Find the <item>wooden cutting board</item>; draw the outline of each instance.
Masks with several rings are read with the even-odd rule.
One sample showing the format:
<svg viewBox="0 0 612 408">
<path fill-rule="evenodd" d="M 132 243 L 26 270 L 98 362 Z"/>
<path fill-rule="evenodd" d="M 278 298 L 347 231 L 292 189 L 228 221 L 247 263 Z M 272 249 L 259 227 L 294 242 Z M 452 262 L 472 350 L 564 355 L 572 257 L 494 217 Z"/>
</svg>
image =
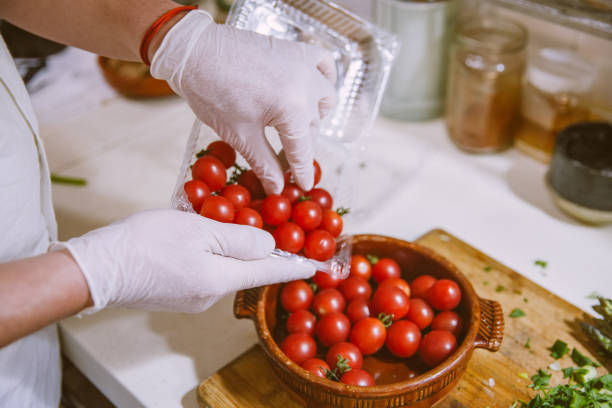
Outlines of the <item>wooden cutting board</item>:
<svg viewBox="0 0 612 408">
<path fill-rule="evenodd" d="M 437 407 L 460 408 L 507 408 L 516 399 L 529 400 L 534 393 L 526 387 L 531 381 L 519 377 L 519 373 L 534 374 L 538 368 L 545 368 L 554 361 L 547 349 L 559 338 L 595 360 L 595 346 L 583 333 L 578 324 L 579 320 L 591 318 L 584 312 L 455 237 L 442 230 L 434 230 L 419 238 L 416 242 L 437 252 L 451 261 L 469 278 L 478 295 L 484 298 L 499 300 L 504 310 L 505 326 L 503 343 L 499 351 L 494 353 L 481 349 L 475 349 L 467 370 L 457 386 Z M 198 398 L 201 408 L 219 408 L 223 407 L 282 408 L 305 407 L 300 399 L 283 385 L 270 368 L 260 345 L 256 345 L 201 384 L 198 389 Z M 507 315 L 515 308 L 519 308 L 526 313 L 525 317 L 511 318 Z M 567 356 L 560 360 L 561 367 L 573 366 L 571 359 Z M 554 373 L 552 383 L 559 382 L 562 374 Z M 530 348 L 524 346 L 529 340 Z"/>
</svg>

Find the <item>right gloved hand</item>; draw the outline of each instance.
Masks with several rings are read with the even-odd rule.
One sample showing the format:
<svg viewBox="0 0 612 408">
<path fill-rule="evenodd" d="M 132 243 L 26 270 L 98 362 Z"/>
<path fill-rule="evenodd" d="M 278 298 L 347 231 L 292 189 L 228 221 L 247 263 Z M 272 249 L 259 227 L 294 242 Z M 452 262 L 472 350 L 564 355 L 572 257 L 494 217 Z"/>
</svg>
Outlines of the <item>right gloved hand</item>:
<svg viewBox="0 0 612 408">
<path fill-rule="evenodd" d="M 331 108 L 335 102 L 336 69 L 332 55 L 323 49 L 302 43 L 282 40 L 212 22 L 211 16 L 202 11 L 196 10 L 190 12 L 169 30 L 152 58 L 151 73 L 156 78 L 166 80 L 175 92 L 185 98 L 198 118 L 210 127 L 245 158 L 262 183 L 267 194 L 280 193 L 284 184 L 283 173 L 280 163 L 264 134 L 265 126 L 274 126 L 277 130 L 289 165 L 299 185 L 306 191 L 312 188 L 314 179 L 313 160 L 313 140 L 319 130 L 319 121 Z"/>
<path fill-rule="evenodd" d="M 91 313 L 106 307 L 124 307 L 160 311 L 199 312 L 205 310 L 226 294 L 237 290 L 285 281 L 308 278 L 314 274 L 314 267 L 306 262 L 299 262 L 269 256 L 275 244 L 271 235 L 265 231 L 248 226 L 220 223 L 195 214 L 171 210 L 155 210 L 137 214 L 105 227 L 94 230 L 80 237 L 52 244 L 51 250 L 66 248 L 76 261 L 85 277 L 95 306 L 84 313 Z"/>
</svg>

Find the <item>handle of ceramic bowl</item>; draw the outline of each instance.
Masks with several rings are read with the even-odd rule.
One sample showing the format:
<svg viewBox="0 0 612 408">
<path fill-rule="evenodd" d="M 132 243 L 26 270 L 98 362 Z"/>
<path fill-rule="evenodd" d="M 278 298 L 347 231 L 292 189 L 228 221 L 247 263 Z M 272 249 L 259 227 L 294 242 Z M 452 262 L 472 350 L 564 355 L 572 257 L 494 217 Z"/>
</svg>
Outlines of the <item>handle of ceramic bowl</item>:
<svg viewBox="0 0 612 408">
<path fill-rule="evenodd" d="M 250 318 L 254 318 L 256 311 L 256 306 L 259 293 L 259 288 L 250 288 L 252 289 L 241 290 L 236 293 L 234 301 L 234 314 L 236 318 L 241 319 Z"/>
<path fill-rule="evenodd" d="M 475 347 L 482 348 L 492 351 L 497 351 L 500 347 L 503 339 L 504 325 L 504 321 L 503 312 L 500 303 L 494 300 L 485 299 L 479 298 L 480 310 L 481 313 L 478 333 L 474 342 Z"/>
</svg>

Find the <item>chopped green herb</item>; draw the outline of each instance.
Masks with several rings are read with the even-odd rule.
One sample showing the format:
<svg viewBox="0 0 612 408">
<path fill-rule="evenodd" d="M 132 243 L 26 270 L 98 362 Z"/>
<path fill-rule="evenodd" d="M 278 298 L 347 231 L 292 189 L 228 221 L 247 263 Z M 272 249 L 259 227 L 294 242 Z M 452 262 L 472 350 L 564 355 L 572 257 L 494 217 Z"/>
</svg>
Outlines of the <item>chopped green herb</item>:
<svg viewBox="0 0 612 408">
<path fill-rule="evenodd" d="M 523 298 L 524 303 L 528 303 L 528 299 L 527 298 Z"/>
<path fill-rule="evenodd" d="M 546 371 L 541 369 L 539 369 L 537 373 L 531 377 L 532 382 L 533 383 L 527 387 L 532 388 L 536 390 L 540 390 L 545 388 L 548 386 L 550 379 L 552 375 Z"/>
<path fill-rule="evenodd" d="M 568 344 L 558 339 L 555 342 L 549 349 L 551 352 L 551 356 L 556 359 L 559 359 L 569 352 Z"/>
<path fill-rule="evenodd" d="M 496 292 L 501 292 L 505 290 L 505 287 L 502 285 L 497 285 L 497 287 L 495 289 Z"/>
<path fill-rule="evenodd" d="M 524 346 L 526 349 L 530 349 L 530 338 L 528 337 Z"/>
<path fill-rule="evenodd" d="M 541 260 L 535 260 L 534 263 L 535 265 L 540 267 L 542 268 L 546 268 L 547 266 L 547 261 Z"/>
<path fill-rule="evenodd" d="M 594 366 L 595 367 L 599 367 L 599 364 L 582 354 L 575 348 L 572 351 L 571 356 L 572 360 L 579 366 L 582 367 L 588 365 Z"/>
<path fill-rule="evenodd" d="M 513 293 L 521 295 L 522 293 L 523 292 L 517 289 L 513 289 Z"/>
<path fill-rule="evenodd" d="M 588 299 L 592 299 L 597 300 L 603 297 L 600 294 L 595 291 L 585 297 Z"/>
<path fill-rule="evenodd" d="M 51 172 L 50 179 L 52 183 L 60 184 L 64 184 L 76 186 L 84 186 L 87 184 L 87 180 L 83 178 L 78 178 L 58 175 Z"/>
<path fill-rule="evenodd" d="M 485 272 L 490 272 L 492 269 L 492 267 L 488 265 L 487 265 L 483 268 Z"/>
<path fill-rule="evenodd" d="M 484 281 L 483 284 L 485 286 L 486 286 L 490 283 L 488 281 Z"/>
<path fill-rule="evenodd" d="M 520 373 L 517 375 L 520 377 L 528 380 L 529 378 L 528 374 L 524 372 Z"/>
<path fill-rule="evenodd" d="M 518 308 L 514 308 L 511 312 L 509 316 L 509 317 L 513 318 L 517 318 L 521 317 L 526 316 L 526 313 L 520 309 Z"/>
</svg>

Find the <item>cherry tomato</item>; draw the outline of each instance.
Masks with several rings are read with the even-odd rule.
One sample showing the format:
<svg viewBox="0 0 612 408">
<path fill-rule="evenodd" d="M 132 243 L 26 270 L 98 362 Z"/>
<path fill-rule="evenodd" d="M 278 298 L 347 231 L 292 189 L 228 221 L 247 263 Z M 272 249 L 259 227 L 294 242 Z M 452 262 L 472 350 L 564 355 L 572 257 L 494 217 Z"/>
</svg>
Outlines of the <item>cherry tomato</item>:
<svg viewBox="0 0 612 408">
<path fill-rule="evenodd" d="M 356 298 L 349 303 L 346 309 L 345 313 L 349 319 L 352 324 L 360 320 L 371 316 L 371 309 L 369 303 L 366 299 L 362 298 Z"/>
<path fill-rule="evenodd" d="M 451 310 L 458 306 L 461 300 L 461 291 L 458 285 L 454 281 L 446 279 L 440 279 L 432 286 L 428 292 L 428 300 L 431 305 L 438 310 L 442 311 Z"/>
<path fill-rule="evenodd" d="M 335 211 L 327 209 L 323 211 L 322 216 L 321 224 L 321 228 L 329 232 L 332 236 L 337 237 L 341 234 L 343 227 L 343 221 L 342 217 Z"/>
<path fill-rule="evenodd" d="M 326 314 L 336 312 L 343 312 L 346 305 L 346 301 L 340 292 L 337 289 L 330 288 L 321 290 L 315 295 L 312 305 L 314 312 L 320 317 Z"/>
<path fill-rule="evenodd" d="M 289 199 L 292 205 L 293 204 L 301 197 L 305 194 L 304 193 L 302 189 L 294 183 L 288 183 L 290 184 L 286 184 L 281 194 L 282 195 Z"/>
<path fill-rule="evenodd" d="M 294 205 L 291 216 L 294 222 L 298 225 L 305 231 L 310 231 L 316 229 L 321 224 L 322 216 L 322 211 L 320 206 L 313 201 L 307 200 L 298 203 Z"/>
<path fill-rule="evenodd" d="M 432 330 L 445 330 L 450 331 L 457 338 L 462 332 L 463 328 L 463 322 L 461 317 L 457 313 L 450 311 L 444 311 L 437 314 L 433 319 L 431 324 Z"/>
<path fill-rule="evenodd" d="M 307 334 L 303 333 L 293 333 L 288 335 L 281 344 L 282 351 L 286 354 L 289 359 L 298 364 L 301 364 L 307 360 L 312 358 L 316 355 L 317 347 L 313 338 Z"/>
<path fill-rule="evenodd" d="M 286 326 L 289 333 L 293 333 L 300 332 L 308 334 L 313 336 L 315 332 L 316 318 L 312 313 L 304 309 L 299 309 L 292 313 L 287 320 Z"/>
<path fill-rule="evenodd" d="M 434 313 L 432 309 L 426 301 L 419 298 L 409 299 L 410 306 L 406 319 L 412 322 L 421 330 L 425 329 L 427 327 L 431 324 L 434 317 Z"/>
<path fill-rule="evenodd" d="M 350 301 L 357 298 L 362 297 L 366 299 L 370 298 L 372 291 L 370 284 L 365 280 L 359 277 L 349 277 L 340 284 L 339 288 L 341 292 L 345 297 L 346 301 Z"/>
<path fill-rule="evenodd" d="M 437 279 L 430 275 L 423 275 L 414 279 L 410 284 L 411 291 L 412 297 L 416 298 L 420 298 L 427 299 L 429 290 L 435 283 Z"/>
<path fill-rule="evenodd" d="M 421 332 L 415 324 L 409 321 L 402 320 L 392 324 L 387 331 L 386 345 L 390 352 L 396 356 L 402 358 L 407 358 L 413 356 L 418 351 L 421 340 Z"/>
<path fill-rule="evenodd" d="M 350 330 L 350 321 L 344 314 L 337 312 L 331 312 L 333 313 L 328 313 L 321 317 L 317 323 L 316 328 L 316 334 L 317 338 L 322 345 L 328 347 L 338 343 L 343 342 L 348 338 Z"/>
<path fill-rule="evenodd" d="M 313 300 L 314 295 L 311 287 L 304 280 L 298 280 L 296 281 L 288 282 L 283 288 L 280 295 L 281 304 L 286 311 L 291 312 L 301 309 L 306 309 L 309 307 Z"/>
<path fill-rule="evenodd" d="M 296 224 L 291 222 L 284 222 L 275 229 L 273 233 L 277 248 L 292 253 L 297 253 L 303 248 L 305 237 L 303 230 Z"/>
<path fill-rule="evenodd" d="M 223 196 L 210 196 L 204 200 L 200 213 L 202 215 L 206 217 L 220 222 L 229 223 L 233 222 L 235 214 L 234 208 L 231 202 Z"/>
<path fill-rule="evenodd" d="M 263 200 L 262 199 L 258 199 L 256 200 L 252 200 L 251 203 L 249 207 L 253 209 L 259 213 L 260 215 L 261 213 L 261 209 L 263 202 Z"/>
<path fill-rule="evenodd" d="M 236 152 L 230 145 L 223 141 L 219 140 L 220 141 L 215 141 L 209 144 L 206 149 L 206 153 L 211 156 L 215 157 L 221 161 L 226 168 L 230 168 L 234 164 L 236 160 Z"/>
<path fill-rule="evenodd" d="M 193 179 L 201 180 L 207 184 L 212 191 L 217 191 L 224 187 L 226 183 L 226 169 L 222 162 L 212 156 L 203 156 L 196 161 L 192 168 L 192 175 Z"/>
<path fill-rule="evenodd" d="M 352 370 L 348 371 L 340 378 L 340 382 L 351 385 L 360 386 L 374 386 L 375 382 L 371 375 L 365 371 L 361 369 Z"/>
<path fill-rule="evenodd" d="M 316 358 L 311 358 L 302 363 L 301 367 L 313 374 L 317 376 L 322 378 L 326 378 L 326 372 L 331 369 L 328 364 L 324 361 L 320 359 Z"/>
<path fill-rule="evenodd" d="M 252 199 L 263 199 L 265 196 L 265 192 L 261 183 L 255 174 L 252 170 L 247 170 L 239 176 L 237 182 L 249 190 Z"/>
<path fill-rule="evenodd" d="M 387 279 L 392 278 L 399 278 L 401 275 L 401 271 L 399 265 L 393 259 L 389 258 L 380 258 L 373 267 L 373 277 L 376 282 L 381 282 Z"/>
<path fill-rule="evenodd" d="M 334 255 L 336 248 L 336 243 L 334 238 L 328 231 L 317 229 L 307 234 L 304 246 L 304 254 L 306 257 L 321 261 L 325 261 L 329 259 Z"/>
<path fill-rule="evenodd" d="M 232 202 L 235 209 L 238 210 L 245 207 L 249 207 L 251 200 L 250 194 L 248 190 L 244 187 L 240 185 L 236 184 L 231 184 L 223 188 L 221 195 L 225 197 Z"/>
<path fill-rule="evenodd" d="M 200 212 L 202 204 L 207 197 L 209 197 L 211 192 L 209 187 L 203 181 L 199 180 L 190 180 L 184 184 L 184 189 L 188 199 L 191 203 L 194 210 L 198 213 Z"/>
<path fill-rule="evenodd" d="M 355 323 L 350 334 L 350 342 L 354 344 L 359 348 L 363 355 L 370 355 L 375 353 L 384 345 L 386 337 L 386 329 L 383 323 L 379 320 L 373 317 L 369 317 L 360 320 Z"/>
<path fill-rule="evenodd" d="M 322 172 L 319 163 L 316 161 L 318 160 L 313 160 L 314 172 L 314 184 L 312 185 L 316 186 L 320 181 L 322 174 Z"/>
<path fill-rule="evenodd" d="M 408 313 L 410 306 L 408 299 L 402 290 L 394 286 L 387 286 L 385 287 L 379 287 L 374 293 L 372 300 L 372 305 L 376 313 L 383 313 L 388 315 L 392 315 L 392 319 L 395 321 L 401 319 Z"/>
<path fill-rule="evenodd" d="M 332 346 L 329 350 L 326 356 L 326 361 L 332 369 L 336 368 L 339 360 L 346 360 L 345 364 L 346 364 L 352 369 L 358 369 L 362 367 L 363 361 L 363 357 L 358 347 L 351 343 L 347 342 L 340 342 Z M 345 365 L 341 363 L 339 369 L 346 369 Z"/>
<path fill-rule="evenodd" d="M 263 226 L 263 221 L 259 213 L 255 210 L 251 208 L 241 208 L 236 212 L 234 220 L 234 224 L 239 224 L 252 226 L 261 229 Z"/>
<path fill-rule="evenodd" d="M 456 340 L 451 332 L 444 330 L 433 330 L 426 334 L 423 338 L 420 345 L 420 353 L 423 360 L 428 366 L 432 367 L 437 365 L 448 357 L 457 348 Z"/>
<path fill-rule="evenodd" d="M 320 188 L 313 188 L 313 189 L 305 193 L 305 195 L 315 202 L 319 204 L 322 209 L 332 209 L 333 205 L 333 201 L 332 197 L 328 191 L 324 189 Z"/>
<path fill-rule="evenodd" d="M 394 286 L 402 290 L 406 296 L 406 297 L 410 298 L 411 294 L 410 286 L 409 285 L 404 279 L 396 277 L 392 277 L 394 278 L 390 278 L 383 280 L 379 285 L 379 289 L 380 287 L 389 286 Z"/>
<path fill-rule="evenodd" d="M 277 226 L 289 220 L 291 213 L 291 202 L 285 197 L 277 194 L 273 194 L 266 197 L 262 203 L 261 214 L 265 223 L 272 226 Z"/>
<path fill-rule="evenodd" d="M 339 278 L 325 272 L 317 271 L 313 277 L 313 281 L 319 289 L 336 288 L 340 285 L 343 279 Z"/>
<path fill-rule="evenodd" d="M 350 276 L 358 276 L 366 280 L 369 280 L 372 274 L 372 269 L 370 263 L 365 256 L 359 255 L 353 255 L 351 258 Z"/>
</svg>

